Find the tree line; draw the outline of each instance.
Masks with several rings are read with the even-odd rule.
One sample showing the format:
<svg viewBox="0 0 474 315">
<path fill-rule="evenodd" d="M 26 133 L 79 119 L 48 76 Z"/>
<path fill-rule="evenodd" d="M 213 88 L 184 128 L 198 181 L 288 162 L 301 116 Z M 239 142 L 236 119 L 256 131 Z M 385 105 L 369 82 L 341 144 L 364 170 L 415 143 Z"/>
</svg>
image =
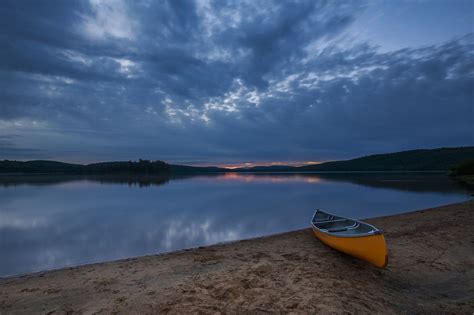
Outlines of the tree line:
<svg viewBox="0 0 474 315">
<path fill-rule="evenodd" d="M 170 172 L 170 165 L 160 160 L 153 161 L 140 159 L 139 161 L 117 162 L 113 162 L 95 163 L 86 165 L 65 163 L 53 161 L 26 161 L 28 162 L 6 160 L 0 161 L 0 173 L 44 173 L 67 174 L 98 174 L 102 175 L 127 174 L 146 174 L 150 175 L 165 174 Z"/>
</svg>

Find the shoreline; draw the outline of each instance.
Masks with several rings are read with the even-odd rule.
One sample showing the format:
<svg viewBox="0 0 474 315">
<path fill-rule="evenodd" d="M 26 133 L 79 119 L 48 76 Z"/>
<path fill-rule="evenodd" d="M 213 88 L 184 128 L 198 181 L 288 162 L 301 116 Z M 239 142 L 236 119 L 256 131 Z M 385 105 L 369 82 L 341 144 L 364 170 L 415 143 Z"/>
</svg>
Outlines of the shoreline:
<svg viewBox="0 0 474 315">
<path fill-rule="evenodd" d="M 23 273 L 3 276 L 0 276 L 0 281 L 5 280 L 19 278 L 23 278 L 31 276 L 36 276 L 42 274 L 47 274 L 47 273 L 74 269 L 91 266 L 92 265 L 97 265 L 109 263 L 114 263 L 125 262 L 131 260 L 135 260 L 144 258 L 157 257 L 179 253 L 183 252 L 187 252 L 197 250 L 205 249 L 216 246 L 237 244 L 237 243 L 250 241 L 273 237 L 279 236 L 284 234 L 300 232 L 306 230 L 307 228 L 302 229 L 298 229 L 281 232 L 267 235 L 259 236 L 242 239 L 227 241 L 220 242 L 208 245 L 204 245 L 186 248 L 179 249 L 163 252 L 146 254 L 142 255 L 125 258 L 121 258 L 112 260 L 92 262 L 70 266 L 66 266 L 57 268 L 47 269 Z M 364 221 L 365 219 L 361 219 Z"/>
<path fill-rule="evenodd" d="M 217 246 L 237 244 L 243 242 L 254 241 L 262 239 L 275 237 L 293 233 L 301 232 L 306 230 L 309 228 L 299 228 L 297 229 L 260 236 L 253 237 L 242 239 L 220 242 L 212 244 L 178 249 L 174 250 L 156 253 L 152 253 L 136 256 L 103 261 L 89 262 L 83 264 L 79 264 L 71 266 L 67 266 L 49 269 L 40 270 L 17 274 L 2 276 L 0 276 L 0 281 L 10 279 L 21 278 L 60 271 L 71 270 L 84 267 L 109 263 L 116 263 L 145 258 L 155 257 L 159 257 L 178 253 L 204 249 Z M 401 213 L 360 219 L 350 217 L 348 218 L 367 222 L 369 221 L 394 217 L 401 215 L 409 214 L 432 209 L 431 207 L 427 209 L 419 209 Z M 456 204 L 446 204 L 434 208 L 450 206 Z M 461 202 L 459 204 L 467 202 L 467 201 Z"/>
<path fill-rule="evenodd" d="M 120 312 L 124 313 L 187 312 L 211 312 L 222 311 L 234 313 L 249 312 L 382 312 L 419 312 L 472 313 L 474 309 L 474 232 L 471 227 L 474 223 L 474 200 L 466 202 L 364 220 L 384 230 L 390 253 L 389 266 L 384 270 L 379 270 L 361 261 L 328 248 L 313 236 L 310 229 L 299 230 L 206 246 L 112 261 L 95 263 L 0 278 L 0 313 L 21 312 Z"/>
</svg>

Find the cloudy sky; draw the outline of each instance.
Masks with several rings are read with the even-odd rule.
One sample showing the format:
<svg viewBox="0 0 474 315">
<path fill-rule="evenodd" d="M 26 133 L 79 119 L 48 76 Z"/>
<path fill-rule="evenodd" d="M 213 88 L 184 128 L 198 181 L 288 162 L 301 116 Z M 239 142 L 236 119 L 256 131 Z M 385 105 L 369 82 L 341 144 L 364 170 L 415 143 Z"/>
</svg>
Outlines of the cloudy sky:
<svg viewBox="0 0 474 315">
<path fill-rule="evenodd" d="M 383 152 L 432 147 L 474 145 L 474 0 L 431 1 L 270 1 L 265 0 L 231 1 L 219 0 L 131 1 L 1 0 L 0 5 L 0 159 L 52 159 L 75 162 L 86 162 L 148 158 L 178 163 L 215 164 L 322 161 Z"/>
</svg>

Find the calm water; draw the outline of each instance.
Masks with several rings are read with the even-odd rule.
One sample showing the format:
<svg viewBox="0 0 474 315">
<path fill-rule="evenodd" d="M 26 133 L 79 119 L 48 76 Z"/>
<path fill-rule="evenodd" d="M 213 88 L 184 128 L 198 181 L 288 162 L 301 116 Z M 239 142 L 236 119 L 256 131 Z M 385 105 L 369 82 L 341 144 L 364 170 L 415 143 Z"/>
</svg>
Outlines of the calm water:
<svg viewBox="0 0 474 315">
<path fill-rule="evenodd" d="M 443 175 L 411 174 L 333 175 L 247 175 L 228 174 L 217 176 L 199 176 L 169 180 L 157 180 L 117 178 L 89 178 L 56 176 L 0 177 L 0 276 L 17 274 L 94 262 L 111 260 L 253 237 L 308 227 L 310 218 L 316 207 L 352 217 L 363 218 L 392 214 L 467 200 L 470 196 L 467 191 Z"/>
</svg>

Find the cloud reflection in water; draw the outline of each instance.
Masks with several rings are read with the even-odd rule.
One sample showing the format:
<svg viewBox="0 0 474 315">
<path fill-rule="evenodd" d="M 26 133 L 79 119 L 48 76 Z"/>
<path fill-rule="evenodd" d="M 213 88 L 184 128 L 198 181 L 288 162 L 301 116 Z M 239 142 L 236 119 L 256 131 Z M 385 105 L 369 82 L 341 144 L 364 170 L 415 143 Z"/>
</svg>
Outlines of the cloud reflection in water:
<svg viewBox="0 0 474 315">
<path fill-rule="evenodd" d="M 281 174 L 277 175 L 239 174 L 225 174 L 216 176 L 199 176 L 161 181 L 148 180 L 141 184 L 135 179 L 112 179 L 56 177 L 17 177 L 13 180 L 3 178 L 0 188 L 0 275 L 7 275 L 169 251 L 186 248 L 271 234 L 306 227 L 315 206 L 353 217 L 372 217 L 465 200 L 470 197 L 464 190 L 440 175 L 353 175 L 321 174 L 315 175 Z"/>
</svg>

